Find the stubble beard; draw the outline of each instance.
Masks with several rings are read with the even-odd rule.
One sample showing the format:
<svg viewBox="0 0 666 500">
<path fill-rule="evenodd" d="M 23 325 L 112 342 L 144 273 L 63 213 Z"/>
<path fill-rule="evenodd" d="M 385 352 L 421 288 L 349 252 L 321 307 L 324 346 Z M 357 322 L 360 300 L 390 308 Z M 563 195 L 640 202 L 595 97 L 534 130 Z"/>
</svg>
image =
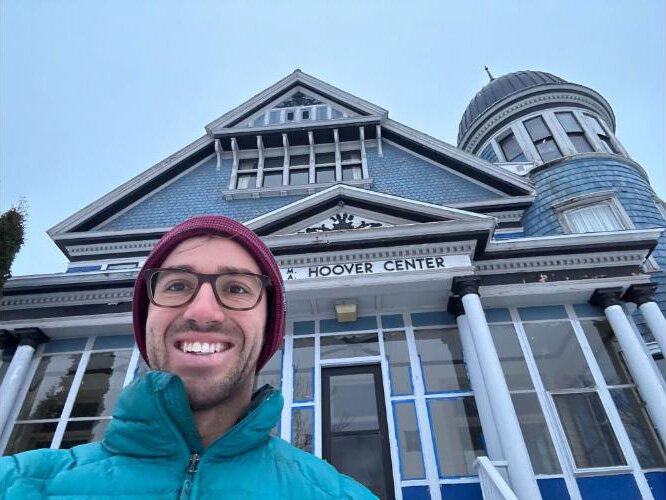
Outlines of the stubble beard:
<svg viewBox="0 0 666 500">
<path fill-rule="evenodd" d="M 151 362 L 152 369 L 168 372 L 180 377 L 184 384 L 190 406 L 193 411 L 202 411 L 225 405 L 251 391 L 254 383 L 254 373 L 261 346 L 247 346 L 245 336 L 241 333 L 229 331 L 227 328 L 216 330 L 224 333 L 231 334 L 236 341 L 234 348 L 239 350 L 238 358 L 230 370 L 218 375 L 214 379 L 197 376 L 184 376 L 173 371 L 170 366 L 168 350 L 166 346 L 171 333 L 177 333 L 182 327 L 170 328 L 161 340 L 163 348 L 159 348 L 159 342 L 148 342 L 148 357 Z M 148 334 L 149 339 L 156 336 Z M 246 347 L 254 351 L 246 351 Z"/>
</svg>

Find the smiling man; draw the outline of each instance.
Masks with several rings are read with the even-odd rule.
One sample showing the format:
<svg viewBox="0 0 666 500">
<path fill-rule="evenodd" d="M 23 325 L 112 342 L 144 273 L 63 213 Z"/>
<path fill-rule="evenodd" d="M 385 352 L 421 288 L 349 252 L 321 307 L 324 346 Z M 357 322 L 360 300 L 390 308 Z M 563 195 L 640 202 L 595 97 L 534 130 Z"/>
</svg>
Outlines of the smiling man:
<svg viewBox="0 0 666 500">
<path fill-rule="evenodd" d="M 285 318 L 284 288 L 277 263 L 260 238 L 240 223 L 222 216 L 200 216 L 181 223 L 163 236 L 147 259 L 134 288 L 133 317 L 136 341 L 143 358 L 153 370 L 127 387 L 121 394 L 103 441 L 63 450 L 36 450 L 0 459 L 0 498 L 13 499 L 54 497 L 89 498 L 114 496 L 152 498 L 260 498 L 264 499 L 375 498 L 367 489 L 312 455 L 298 450 L 270 433 L 279 421 L 283 403 L 281 395 L 267 385 L 253 393 L 255 376 L 278 349 L 284 336 Z"/>
</svg>

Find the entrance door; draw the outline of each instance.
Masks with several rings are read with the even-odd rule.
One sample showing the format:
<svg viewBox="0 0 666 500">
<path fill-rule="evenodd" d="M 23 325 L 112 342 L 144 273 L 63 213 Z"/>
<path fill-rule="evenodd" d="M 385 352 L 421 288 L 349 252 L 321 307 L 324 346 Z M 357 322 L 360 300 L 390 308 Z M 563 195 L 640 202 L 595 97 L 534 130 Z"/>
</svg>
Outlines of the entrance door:
<svg viewBox="0 0 666 500">
<path fill-rule="evenodd" d="M 366 486 L 382 499 L 394 499 L 394 492 L 385 406 L 380 365 L 366 365 L 362 366 L 322 368 L 322 447 L 323 457 L 341 472 L 352 477 Z"/>
</svg>

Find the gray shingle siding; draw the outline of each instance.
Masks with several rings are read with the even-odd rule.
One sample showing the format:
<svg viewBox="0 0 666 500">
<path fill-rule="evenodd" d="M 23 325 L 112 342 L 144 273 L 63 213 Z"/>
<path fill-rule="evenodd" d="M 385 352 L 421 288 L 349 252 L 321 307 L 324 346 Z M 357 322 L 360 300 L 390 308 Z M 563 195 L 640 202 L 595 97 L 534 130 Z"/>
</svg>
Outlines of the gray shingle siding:
<svg viewBox="0 0 666 500">
<path fill-rule="evenodd" d="M 169 185 L 153 193 L 115 219 L 101 226 L 100 230 L 125 230 L 172 226 L 185 219 L 196 214 L 213 213 L 223 214 L 242 221 L 246 221 L 305 197 L 302 195 L 248 199 L 226 200 L 222 194 L 228 187 L 232 164 L 231 160 L 223 160 L 221 171 L 216 171 L 216 160 L 212 158 L 187 172 Z M 405 151 L 387 144 L 384 148 L 384 156 L 380 159 L 375 148 L 368 151 L 368 170 L 373 182 L 372 190 L 436 204 L 442 204 L 493 199 L 500 196 L 489 189 L 432 164 Z"/>
<path fill-rule="evenodd" d="M 479 201 L 500 198 L 500 194 L 426 161 L 390 144 L 383 144 L 383 157 L 379 157 L 376 149 L 369 149 L 367 153 L 369 174 L 373 181 L 372 189 L 380 192 L 435 204 L 443 205 L 471 201 Z"/>
<path fill-rule="evenodd" d="M 523 223 L 526 236 L 541 236 L 563 234 L 563 230 L 552 205 L 577 195 L 602 191 L 612 191 L 637 229 L 666 227 L 666 222 L 655 204 L 651 188 L 648 182 L 634 166 L 620 158 L 606 158 L 580 158 L 555 164 L 548 168 L 535 172 L 531 177 L 537 192 L 535 202 L 524 212 Z M 662 234 L 657 247 L 652 254 L 661 269 L 652 275 L 652 281 L 658 283 L 659 287 L 655 298 L 662 311 L 666 310 L 666 235 Z M 633 316 L 642 331 L 646 331 L 640 313 Z"/>
</svg>

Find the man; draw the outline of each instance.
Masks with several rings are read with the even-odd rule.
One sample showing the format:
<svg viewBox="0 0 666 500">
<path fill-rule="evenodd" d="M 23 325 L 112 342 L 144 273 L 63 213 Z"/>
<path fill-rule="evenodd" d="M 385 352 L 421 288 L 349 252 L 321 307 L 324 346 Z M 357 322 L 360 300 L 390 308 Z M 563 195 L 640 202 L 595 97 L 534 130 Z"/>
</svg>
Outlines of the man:
<svg viewBox="0 0 666 500">
<path fill-rule="evenodd" d="M 258 236 L 241 224 L 223 216 L 200 216 L 181 223 L 162 237 L 149 256 L 135 284 L 133 304 L 134 335 L 143 358 L 154 371 L 131 384 L 121 394 L 103 441 L 63 450 L 35 450 L 0 459 L 0 498 L 14 499 L 54 497 L 65 498 L 87 498 L 117 496 L 128 498 L 327 498 L 375 498 L 368 490 L 322 461 L 269 434 L 278 423 L 284 401 L 278 392 L 266 385 L 252 395 L 255 375 L 279 348 L 284 334 L 285 316 L 284 288 L 276 261 Z"/>
</svg>

